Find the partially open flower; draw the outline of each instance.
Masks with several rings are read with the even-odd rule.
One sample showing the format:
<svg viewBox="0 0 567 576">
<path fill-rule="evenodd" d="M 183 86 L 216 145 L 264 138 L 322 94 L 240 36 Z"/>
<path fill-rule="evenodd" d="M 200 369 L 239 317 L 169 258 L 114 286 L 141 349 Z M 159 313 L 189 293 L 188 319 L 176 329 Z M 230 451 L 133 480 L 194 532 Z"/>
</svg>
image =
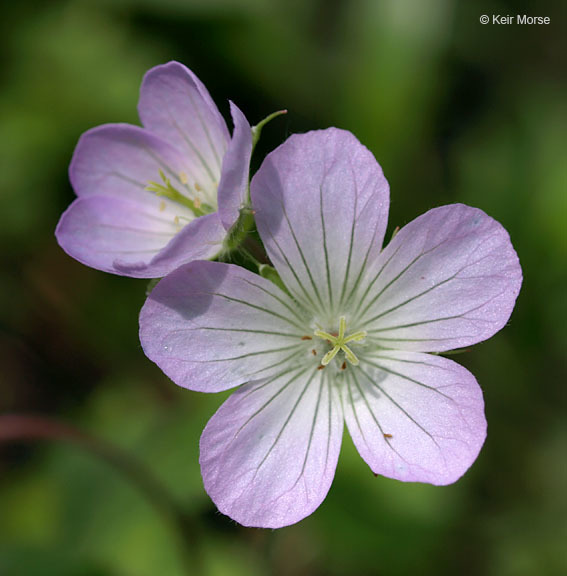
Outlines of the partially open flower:
<svg viewBox="0 0 567 576">
<path fill-rule="evenodd" d="M 91 267 L 120 275 L 148 278 L 161 277 L 182 264 L 197 259 L 212 259 L 221 251 L 225 237 L 238 218 L 240 207 L 246 202 L 252 141 L 251 127 L 241 111 L 230 102 L 234 131 L 231 139 L 225 122 L 205 87 L 193 73 L 180 63 L 171 62 L 149 70 L 142 82 L 138 110 L 144 128 L 127 124 L 107 124 L 87 131 L 79 140 L 70 167 L 70 180 L 78 197 L 62 216 L 56 231 L 58 242 L 70 256 Z"/>
<path fill-rule="evenodd" d="M 503 227 L 480 210 L 459 204 L 435 208 L 403 227 L 383 251 L 389 200 L 388 185 L 372 154 L 348 132 L 333 129 L 293 136 L 268 156 L 250 185 L 258 230 L 270 257 L 289 293 L 245 269 L 221 263 L 192 262 L 169 275 L 154 288 L 140 314 L 140 336 L 145 353 L 179 386 L 210 393 L 243 385 L 226 401 L 208 423 L 202 435 L 200 459 L 205 488 L 221 512 L 246 526 L 281 527 L 298 521 L 317 509 L 330 488 L 340 450 L 344 421 L 357 448 L 374 473 L 401 480 L 444 485 L 456 481 L 474 462 L 486 437 L 483 395 L 473 375 L 462 366 L 437 354 L 486 340 L 503 327 L 511 314 L 522 280 L 518 258 Z"/>
</svg>

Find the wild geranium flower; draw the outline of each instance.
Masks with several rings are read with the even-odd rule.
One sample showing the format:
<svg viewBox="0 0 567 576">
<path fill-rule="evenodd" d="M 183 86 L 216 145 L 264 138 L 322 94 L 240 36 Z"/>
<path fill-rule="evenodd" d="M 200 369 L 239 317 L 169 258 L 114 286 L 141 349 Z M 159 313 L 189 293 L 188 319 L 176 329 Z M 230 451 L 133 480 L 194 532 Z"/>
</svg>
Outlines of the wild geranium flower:
<svg viewBox="0 0 567 576">
<path fill-rule="evenodd" d="M 382 251 L 389 201 L 388 185 L 373 155 L 348 132 L 331 129 L 293 136 L 268 156 L 250 185 L 258 230 L 270 257 L 289 293 L 245 269 L 221 263 L 194 262 L 177 270 L 157 284 L 140 313 L 141 339 L 145 352 L 176 384 L 197 391 L 214 392 L 240 386 L 209 421 L 202 435 L 200 460 L 205 489 L 221 511 L 243 525 L 276 528 L 297 522 L 315 510 L 327 494 L 334 474 L 345 422 L 357 449 L 374 473 L 401 480 L 444 485 L 456 481 L 475 461 L 487 434 L 482 393 L 472 373 L 453 361 L 435 354 L 470 345 L 489 338 L 506 324 L 521 286 L 521 268 L 506 230 L 481 210 L 458 204 L 433 209 L 402 228 Z"/>
<path fill-rule="evenodd" d="M 177 61 L 149 69 L 142 82 L 138 110 L 144 128 L 127 124 L 106 124 L 87 131 L 79 140 L 70 167 L 70 180 L 78 197 L 61 217 L 56 233 L 59 244 L 72 257 L 91 267 L 120 275 L 149 278 L 160 277 L 184 263 L 197 259 L 214 258 L 222 249 L 223 240 L 238 218 L 240 207 L 246 202 L 252 141 L 250 125 L 240 110 L 231 102 L 230 106 L 235 130 L 231 139 L 224 120 L 205 87 L 191 71 Z"/>
</svg>

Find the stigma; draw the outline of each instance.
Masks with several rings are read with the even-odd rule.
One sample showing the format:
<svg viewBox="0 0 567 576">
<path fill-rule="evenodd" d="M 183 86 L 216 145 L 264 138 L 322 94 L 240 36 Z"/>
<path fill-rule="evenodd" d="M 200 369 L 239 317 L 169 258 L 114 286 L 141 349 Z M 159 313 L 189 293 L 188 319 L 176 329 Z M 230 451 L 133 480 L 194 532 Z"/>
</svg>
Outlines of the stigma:
<svg viewBox="0 0 567 576">
<path fill-rule="evenodd" d="M 339 322 L 339 332 L 331 334 L 321 330 L 315 330 L 314 335 L 329 342 L 332 347 L 324 356 L 321 361 L 321 366 L 327 366 L 341 350 L 343 352 L 346 359 L 349 363 L 355 366 L 359 364 L 359 360 L 352 350 L 347 344 L 354 342 L 359 342 L 365 339 L 367 335 L 367 331 L 359 331 L 347 336 L 346 323 L 346 318 L 341 316 Z"/>
</svg>

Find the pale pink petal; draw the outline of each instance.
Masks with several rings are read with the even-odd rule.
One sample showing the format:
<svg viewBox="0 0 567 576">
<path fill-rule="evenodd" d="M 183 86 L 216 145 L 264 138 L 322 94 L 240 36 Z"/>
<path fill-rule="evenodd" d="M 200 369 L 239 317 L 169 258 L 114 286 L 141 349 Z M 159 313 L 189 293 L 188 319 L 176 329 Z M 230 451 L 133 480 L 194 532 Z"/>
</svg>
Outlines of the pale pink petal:
<svg viewBox="0 0 567 576">
<path fill-rule="evenodd" d="M 169 213 L 169 205 L 164 213 L 159 211 L 160 200 L 156 197 L 139 202 L 127 197 L 103 196 L 90 195 L 76 199 L 61 217 L 56 232 L 56 236 L 60 245 L 70 256 L 87 265 L 100 270 L 117 273 L 115 263 L 117 259 L 125 263 L 148 262 L 165 247 L 177 232 L 173 213 Z"/>
<path fill-rule="evenodd" d="M 75 200 L 61 217 L 56 232 L 57 241 L 68 254 L 85 265 L 104 271 L 126 276 L 149 278 L 161 277 L 182 264 L 197 258 L 213 258 L 221 249 L 225 231 L 215 213 L 191 221 L 182 228 L 177 215 L 182 208 L 154 197 L 142 202 L 128 198 L 90 195 Z"/>
<path fill-rule="evenodd" d="M 188 223 L 170 240 L 168 244 L 147 263 L 143 261 L 133 262 L 118 260 L 113 264 L 117 274 L 146 278 L 159 278 L 165 276 L 182 265 L 195 260 L 213 259 L 221 253 L 226 232 L 220 221 L 217 213 L 211 213 L 197 218 Z"/>
<path fill-rule="evenodd" d="M 249 180 L 249 170 L 252 147 L 252 135 L 251 128 L 246 118 L 236 105 L 230 102 L 232 116 L 234 124 L 234 131 L 233 136 L 223 160 L 221 180 L 218 189 L 218 196 L 219 214 L 222 222 L 227 231 L 232 227 L 239 217 L 241 207 L 247 203 Z"/>
<path fill-rule="evenodd" d="M 386 226 L 389 198 L 388 185 L 379 166 L 371 153 L 349 132 L 331 128 L 327 130 L 292 136 L 267 157 L 251 183 L 251 194 L 258 229 L 270 257 L 287 287 L 299 301 L 316 314 L 320 323 L 327 324 L 353 305 L 352 295 L 368 263 L 378 256 Z"/>
<path fill-rule="evenodd" d="M 222 160 L 227 148 L 230 138 L 226 124 L 204 85 L 188 68 L 177 62 L 171 62 L 153 68 L 147 72 L 142 83 L 138 108 L 139 115 L 145 128 L 156 134 L 181 151 L 188 164 L 187 175 L 191 183 L 196 183 L 210 195 L 215 191 L 220 179 Z"/>
<path fill-rule="evenodd" d="M 348 368 L 345 372 L 345 384 L 342 388 L 346 424 L 357 449 L 374 473 L 404 481 L 421 482 L 442 485 L 453 483 L 464 474 L 476 459 L 486 437 L 486 425 L 482 392 L 473 375 L 457 363 L 442 357 L 420 353 L 384 350 L 370 358 L 365 356 L 357 368 Z"/>
<path fill-rule="evenodd" d="M 283 368 L 309 357 L 310 349 L 301 338 L 311 332 L 304 328 L 304 319 L 292 300 L 272 283 L 240 267 L 222 263 L 197 261 L 176 270 L 161 281 L 149 296 L 140 314 L 140 337 L 145 353 L 178 385 L 198 391 L 215 392 L 231 388 L 251 380 L 277 373 Z"/>
<path fill-rule="evenodd" d="M 178 177 L 183 170 L 183 160 L 179 152 L 158 137 L 139 127 L 126 124 L 108 124 L 91 129 L 82 135 L 75 149 L 69 170 L 70 180 L 76 194 L 80 197 L 92 195 L 109 195 L 117 197 L 134 199 L 138 202 L 146 202 L 155 206 L 155 193 L 144 189 L 152 182 L 163 183 L 160 174 L 160 170 L 168 177 L 173 185 L 181 192 L 185 192 L 185 187 Z"/>
<path fill-rule="evenodd" d="M 275 377 L 243 386 L 226 401 L 208 423 L 201 437 L 200 460 L 205 489 L 221 512 L 243 525 L 270 528 L 277 528 L 295 523 L 312 513 L 324 500 L 333 479 L 341 444 L 343 425 L 342 409 L 337 389 L 323 371 L 291 363 L 284 372 Z"/>
<path fill-rule="evenodd" d="M 419 351 L 443 351 L 467 346 L 489 338 L 503 327 L 509 319 L 522 282 L 521 268 L 507 232 L 500 224 L 478 209 L 458 204 L 433 209 L 402 228 L 367 273 L 358 293 L 358 303 L 351 316 L 356 327 L 368 331 L 368 345 Z"/>
</svg>

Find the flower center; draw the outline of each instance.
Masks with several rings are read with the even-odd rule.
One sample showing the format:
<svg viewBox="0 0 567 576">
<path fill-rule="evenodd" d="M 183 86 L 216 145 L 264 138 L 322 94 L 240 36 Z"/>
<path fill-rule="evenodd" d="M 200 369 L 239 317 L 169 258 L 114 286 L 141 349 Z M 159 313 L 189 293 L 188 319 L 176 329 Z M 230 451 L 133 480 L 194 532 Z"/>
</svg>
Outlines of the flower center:
<svg viewBox="0 0 567 576">
<path fill-rule="evenodd" d="M 197 194 L 193 200 L 180 192 L 172 185 L 170 180 L 161 169 L 159 172 L 162 182 L 149 181 L 145 189 L 154 193 L 158 196 L 162 196 L 168 198 L 173 201 L 186 207 L 197 217 L 214 212 L 214 208 L 208 204 L 201 201 Z M 187 175 L 181 172 L 179 176 L 180 181 L 183 185 L 187 185 Z M 200 186 L 196 182 L 195 187 L 198 192 L 202 190 Z"/>
<path fill-rule="evenodd" d="M 347 336 L 346 333 L 346 320 L 344 316 L 340 316 L 339 329 L 338 334 L 330 334 L 321 330 L 315 330 L 314 335 L 329 342 L 333 348 L 327 352 L 321 361 L 321 366 L 327 366 L 341 349 L 344 353 L 346 358 L 351 364 L 355 366 L 359 364 L 359 360 L 347 344 L 351 342 L 358 342 L 363 340 L 367 335 L 367 331 L 359 331 Z"/>
</svg>

